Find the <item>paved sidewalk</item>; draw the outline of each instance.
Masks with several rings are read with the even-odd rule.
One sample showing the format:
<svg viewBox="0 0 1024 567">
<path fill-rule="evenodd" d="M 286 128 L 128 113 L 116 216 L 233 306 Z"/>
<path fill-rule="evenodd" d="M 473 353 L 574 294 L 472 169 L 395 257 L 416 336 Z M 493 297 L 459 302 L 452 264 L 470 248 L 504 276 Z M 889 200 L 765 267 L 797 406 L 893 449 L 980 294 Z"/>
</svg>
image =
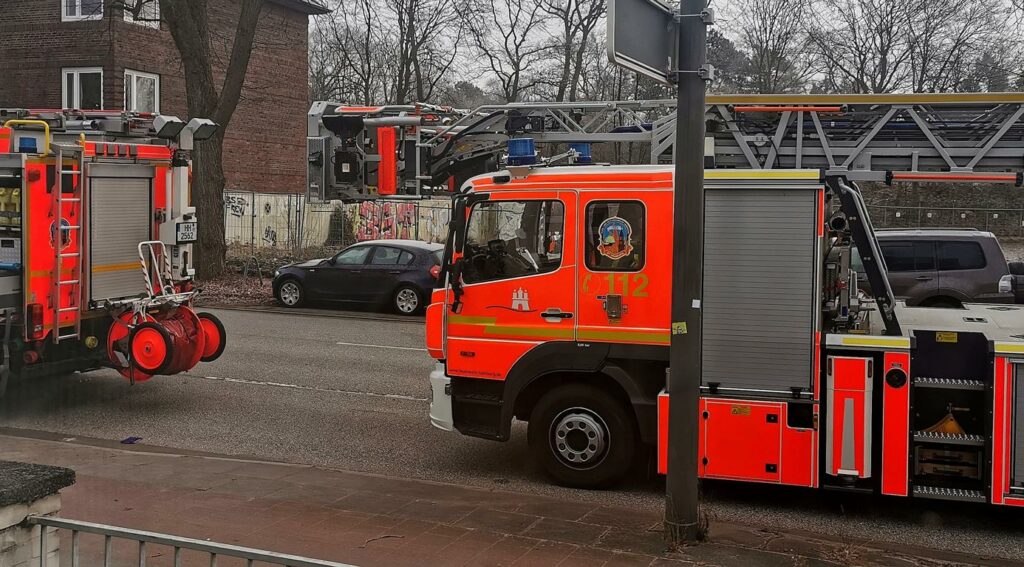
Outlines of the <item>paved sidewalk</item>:
<svg viewBox="0 0 1024 567">
<path fill-rule="evenodd" d="M 3 459 L 66 466 L 78 472 L 77 483 L 64 491 L 62 517 L 210 540 L 366 566 L 459 565 L 571 566 L 632 565 L 812 566 L 823 565 L 1009 565 L 1013 563 L 919 549 L 872 544 L 868 542 L 827 540 L 805 533 L 780 533 L 771 529 L 712 522 L 709 542 L 669 554 L 663 542 L 658 515 L 532 495 L 291 465 L 196 454 L 178 454 L 161 448 L 76 441 L 59 441 L 0 435 L 0 455 Z M 147 566 L 166 562 L 168 550 L 150 546 Z"/>
</svg>

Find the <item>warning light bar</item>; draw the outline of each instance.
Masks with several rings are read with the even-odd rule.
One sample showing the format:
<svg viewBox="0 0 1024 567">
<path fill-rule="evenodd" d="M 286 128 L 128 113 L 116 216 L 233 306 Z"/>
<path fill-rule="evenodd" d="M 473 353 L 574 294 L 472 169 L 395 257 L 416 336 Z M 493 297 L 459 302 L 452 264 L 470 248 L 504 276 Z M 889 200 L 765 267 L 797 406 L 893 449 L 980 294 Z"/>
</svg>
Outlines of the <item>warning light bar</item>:
<svg viewBox="0 0 1024 567">
<path fill-rule="evenodd" d="M 931 173 L 909 172 L 897 172 L 887 171 L 885 179 L 886 184 L 891 185 L 895 182 L 968 182 L 1007 183 L 1020 188 L 1024 184 L 1024 172 L 999 174 L 993 173 L 976 174 L 966 173 Z"/>
<path fill-rule="evenodd" d="M 737 113 L 744 112 L 808 112 L 831 113 L 838 113 L 843 111 L 844 106 L 764 106 L 752 105 L 754 106 L 736 106 L 732 109 Z"/>
</svg>

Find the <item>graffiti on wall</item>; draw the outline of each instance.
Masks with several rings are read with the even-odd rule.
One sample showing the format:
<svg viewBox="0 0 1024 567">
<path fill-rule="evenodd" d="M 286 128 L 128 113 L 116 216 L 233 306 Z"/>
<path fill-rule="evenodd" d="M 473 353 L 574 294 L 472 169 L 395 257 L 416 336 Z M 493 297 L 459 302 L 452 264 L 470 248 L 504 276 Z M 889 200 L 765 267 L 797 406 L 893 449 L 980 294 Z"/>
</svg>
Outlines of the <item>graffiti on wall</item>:
<svg viewBox="0 0 1024 567">
<path fill-rule="evenodd" d="M 241 217 L 245 215 L 249 202 L 252 197 L 248 195 L 239 195 L 225 194 L 225 209 L 226 213 L 236 217 Z"/>
<path fill-rule="evenodd" d="M 355 218 L 356 226 L 355 236 L 358 241 L 381 239 L 417 239 L 417 205 L 412 203 L 393 203 L 363 202 L 358 205 Z"/>
</svg>

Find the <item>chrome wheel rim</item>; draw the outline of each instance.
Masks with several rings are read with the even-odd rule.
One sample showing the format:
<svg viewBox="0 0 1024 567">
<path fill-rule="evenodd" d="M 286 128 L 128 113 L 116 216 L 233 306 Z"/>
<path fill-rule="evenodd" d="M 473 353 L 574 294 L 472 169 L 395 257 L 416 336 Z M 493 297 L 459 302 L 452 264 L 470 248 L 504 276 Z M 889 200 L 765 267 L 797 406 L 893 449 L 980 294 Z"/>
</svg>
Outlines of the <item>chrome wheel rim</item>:
<svg viewBox="0 0 1024 567">
<path fill-rule="evenodd" d="M 412 313 L 417 309 L 419 300 L 418 296 L 414 290 L 405 287 L 404 289 L 400 290 L 396 296 L 396 305 L 399 311 L 406 314 Z"/>
<path fill-rule="evenodd" d="M 584 408 L 574 407 L 561 412 L 553 421 L 550 438 L 551 447 L 554 453 L 565 466 L 583 470 L 595 467 L 601 463 L 607 454 L 610 439 L 607 427 L 603 419 L 595 413 Z"/>
<path fill-rule="evenodd" d="M 283 303 L 288 306 L 295 306 L 298 302 L 301 294 L 298 284 L 290 281 L 282 285 L 279 292 L 280 298 Z"/>
</svg>

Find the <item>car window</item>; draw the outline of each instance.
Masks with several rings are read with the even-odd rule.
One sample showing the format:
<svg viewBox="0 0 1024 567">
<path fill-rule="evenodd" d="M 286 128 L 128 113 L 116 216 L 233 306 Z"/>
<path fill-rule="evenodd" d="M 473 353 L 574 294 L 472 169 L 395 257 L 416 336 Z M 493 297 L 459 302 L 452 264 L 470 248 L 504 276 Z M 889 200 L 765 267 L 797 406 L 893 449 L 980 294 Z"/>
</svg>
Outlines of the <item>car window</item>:
<svg viewBox="0 0 1024 567">
<path fill-rule="evenodd" d="M 470 283 L 497 280 L 551 272 L 559 267 L 561 259 L 561 239 L 564 221 L 564 205 L 559 201 L 510 201 L 502 200 L 479 203 L 473 207 L 469 218 L 464 252 L 467 259 L 463 272 L 463 282 Z"/>
<path fill-rule="evenodd" d="M 387 246 L 377 246 L 375 248 L 370 261 L 371 265 L 398 265 L 402 251 L 399 249 Z"/>
<path fill-rule="evenodd" d="M 338 265 L 360 265 L 364 263 L 371 247 L 365 246 L 360 246 L 347 249 L 338 254 L 335 258 L 335 263 Z"/>
<path fill-rule="evenodd" d="M 413 262 L 414 256 L 411 252 L 406 251 L 402 251 L 398 261 L 398 265 L 408 265 Z"/>
<path fill-rule="evenodd" d="M 437 264 L 441 264 L 443 260 L 443 255 L 444 251 L 443 249 L 432 252 Z"/>
<path fill-rule="evenodd" d="M 586 267 L 594 271 L 638 271 L 643 268 L 645 259 L 645 240 L 644 205 L 637 201 L 598 201 L 588 204 L 586 209 L 587 229 L 586 254 Z"/>
<path fill-rule="evenodd" d="M 981 246 L 978 242 L 960 241 L 948 241 L 938 243 L 939 269 L 945 271 L 976 269 L 986 268 L 986 260 Z"/>
<path fill-rule="evenodd" d="M 934 242 L 888 241 L 881 243 L 881 250 L 886 262 L 886 266 L 889 272 L 935 271 L 935 246 Z"/>
</svg>

